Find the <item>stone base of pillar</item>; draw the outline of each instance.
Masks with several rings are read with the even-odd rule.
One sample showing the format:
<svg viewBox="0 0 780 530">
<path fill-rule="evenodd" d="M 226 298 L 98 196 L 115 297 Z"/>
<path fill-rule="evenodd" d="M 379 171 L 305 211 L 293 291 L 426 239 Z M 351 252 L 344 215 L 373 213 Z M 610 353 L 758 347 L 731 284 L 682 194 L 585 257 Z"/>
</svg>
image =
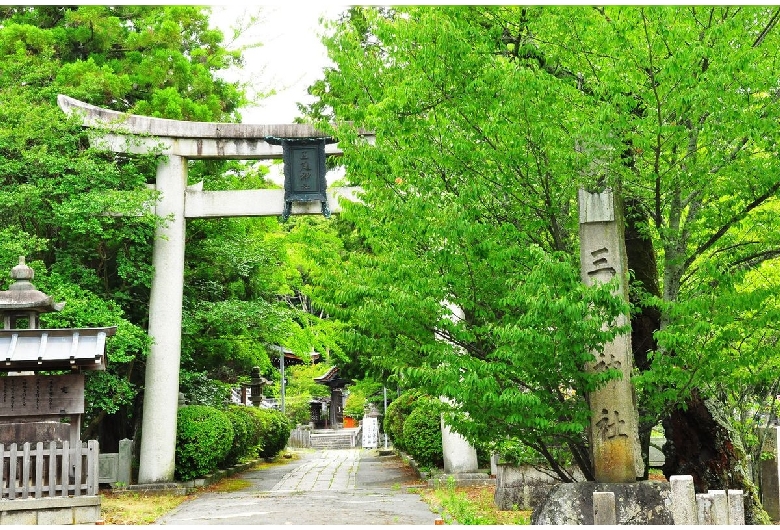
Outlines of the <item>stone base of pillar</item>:
<svg viewBox="0 0 780 530">
<path fill-rule="evenodd" d="M 449 485 L 458 486 L 487 486 L 496 484 L 496 479 L 485 473 L 474 472 L 470 473 L 456 473 L 436 475 L 428 480 L 429 487 L 445 487 Z"/>
<path fill-rule="evenodd" d="M 553 487 L 544 502 L 533 511 L 531 525 L 594 525 L 593 492 L 613 492 L 616 499 L 620 499 L 616 504 L 617 513 L 615 519 L 619 525 L 674 525 L 675 521 L 670 506 L 671 489 L 668 482 L 644 481 L 634 483 L 620 484 L 585 482 L 560 484 Z"/>
</svg>

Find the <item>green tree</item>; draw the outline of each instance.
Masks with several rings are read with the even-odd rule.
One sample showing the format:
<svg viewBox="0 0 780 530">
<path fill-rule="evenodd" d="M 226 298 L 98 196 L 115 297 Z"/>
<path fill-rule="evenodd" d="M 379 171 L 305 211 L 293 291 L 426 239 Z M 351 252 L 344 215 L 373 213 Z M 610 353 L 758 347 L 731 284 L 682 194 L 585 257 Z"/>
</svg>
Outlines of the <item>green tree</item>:
<svg viewBox="0 0 780 530">
<path fill-rule="evenodd" d="M 454 420 L 456 428 L 474 438 L 500 439 L 508 434 L 545 455 L 552 436 L 563 436 L 587 477 L 590 467 L 582 434 L 588 413 L 582 399 L 597 381 L 582 380 L 581 365 L 606 337 L 587 325 L 608 322 L 615 307 L 594 316 L 589 308 L 602 307 L 577 285 L 577 187 L 612 186 L 621 193 L 627 206 L 629 266 L 635 273 L 631 293 L 640 408 L 645 432 L 697 390 L 735 375 L 734 347 L 755 348 L 755 356 L 777 356 L 773 344 L 742 339 L 767 335 L 766 319 L 744 320 L 744 312 L 730 309 L 774 307 L 769 290 L 744 288 L 746 273 L 777 254 L 778 234 L 771 214 L 780 184 L 777 174 L 777 9 L 773 7 L 468 7 L 355 8 L 333 24 L 326 43 L 335 65 L 310 91 L 320 99 L 307 110 L 324 127 L 331 121 L 342 124 L 333 131 L 344 147 L 348 177 L 364 188 L 363 203 L 346 209 L 367 242 L 367 251 L 351 255 L 321 294 L 332 314 L 346 319 L 357 328 L 355 339 L 372 360 L 437 394 L 456 400 L 469 415 Z M 376 132 L 375 146 L 358 140 L 357 127 Z M 462 308 L 462 318 L 452 316 L 443 301 Z M 435 331 L 456 349 L 432 340 Z"/>
<path fill-rule="evenodd" d="M 151 242 L 158 220 L 145 205 L 156 197 L 145 185 L 155 179 L 155 156 L 126 157 L 93 150 L 79 122 L 67 119 L 55 103 L 60 92 L 99 106 L 169 118 L 207 120 L 234 120 L 245 98 L 239 86 L 219 80 L 217 73 L 240 60 L 239 55 L 223 48 L 221 33 L 208 27 L 208 14 L 205 8 L 182 6 L 0 6 L 0 182 L 0 208 L 4 221 L 0 265 L 8 271 L 24 254 L 35 271 L 38 287 L 66 304 L 64 312 L 46 316 L 44 326 L 118 326 L 118 332 L 108 345 L 108 371 L 89 376 L 87 386 L 88 413 L 85 437 L 100 437 L 102 447 L 108 450 L 121 438 L 135 436 L 148 340 L 145 335 L 151 268 Z"/>
<path fill-rule="evenodd" d="M 260 366 L 262 374 L 279 382 L 277 345 L 282 345 L 306 361 L 314 351 L 328 359 L 338 357 L 339 345 L 334 338 L 339 333 L 338 323 L 327 319 L 323 311 L 313 306 L 306 292 L 313 276 L 320 274 L 339 252 L 340 240 L 323 220 L 316 218 L 292 219 L 283 225 L 274 218 L 232 218 L 215 220 L 197 219 L 188 222 L 182 355 L 182 368 L 187 372 L 206 371 L 211 377 L 235 384 L 246 379 L 254 366 Z M 265 166 L 236 165 L 219 179 L 212 178 L 203 182 L 206 189 L 253 189 L 275 187 L 266 177 L 268 171 Z M 302 389 L 301 394 L 308 394 L 307 400 L 317 393 Z"/>
</svg>

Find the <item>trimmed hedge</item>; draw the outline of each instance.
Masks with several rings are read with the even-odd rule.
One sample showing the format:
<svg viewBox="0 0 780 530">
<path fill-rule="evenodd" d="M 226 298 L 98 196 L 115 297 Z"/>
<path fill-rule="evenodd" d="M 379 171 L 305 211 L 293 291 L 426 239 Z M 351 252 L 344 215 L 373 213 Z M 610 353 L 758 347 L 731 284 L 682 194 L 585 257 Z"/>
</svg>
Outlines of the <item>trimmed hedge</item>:
<svg viewBox="0 0 780 530">
<path fill-rule="evenodd" d="M 229 405 L 225 411 L 205 405 L 190 405 L 179 408 L 177 426 L 175 475 L 178 480 L 188 480 L 206 475 L 218 469 L 232 466 L 246 459 L 259 457 L 272 458 L 285 448 L 289 439 L 291 429 L 289 421 L 280 411 L 240 405 Z"/>
<path fill-rule="evenodd" d="M 218 409 L 203 405 L 181 406 L 178 411 L 176 443 L 175 452 L 175 474 L 179 480 L 187 480 L 206 475 L 216 470 L 223 463 L 233 444 L 234 436 L 234 431 L 232 423 L 228 414 Z"/>
<path fill-rule="evenodd" d="M 251 408 L 260 420 L 260 429 L 259 444 L 257 452 L 258 456 L 265 458 L 272 458 L 285 448 L 289 439 L 291 431 L 290 423 L 287 417 L 280 411 L 272 409 Z"/>
<path fill-rule="evenodd" d="M 417 401 L 425 395 L 421 391 L 414 389 L 405 391 L 388 405 L 383 423 L 384 432 L 388 434 L 395 448 L 399 450 L 408 452 L 405 442 L 403 432 L 403 427 L 406 420 L 410 413 L 419 405 Z"/>
<path fill-rule="evenodd" d="M 240 405 L 230 405 L 226 411 L 232 423 L 234 431 L 234 438 L 232 447 L 226 456 L 224 464 L 227 466 L 232 466 L 247 458 L 253 457 L 257 454 L 257 450 L 261 440 L 262 420 L 254 411 L 252 407 Z"/>
<path fill-rule="evenodd" d="M 416 401 L 417 406 L 410 412 L 403 425 L 403 438 L 406 452 L 421 466 L 438 468 L 443 467 L 443 453 L 441 423 L 441 417 L 442 405 L 440 401 L 427 397 Z"/>
</svg>

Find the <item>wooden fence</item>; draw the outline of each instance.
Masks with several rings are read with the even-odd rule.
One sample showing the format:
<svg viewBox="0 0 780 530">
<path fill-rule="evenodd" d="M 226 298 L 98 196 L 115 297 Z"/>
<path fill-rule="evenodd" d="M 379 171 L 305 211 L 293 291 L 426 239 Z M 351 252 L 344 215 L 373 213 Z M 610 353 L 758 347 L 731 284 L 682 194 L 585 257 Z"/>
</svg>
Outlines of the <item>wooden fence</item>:
<svg viewBox="0 0 780 530">
<path fill-rule="evenodd" d="M 304 426 L 299 424 L 291 431 L 287 446 L 295 448 L 311 448 L 311 427 L 308 425 Z"/>
<path fill-rule="evenodd" d="M 72 449 L 67 441 L 61 442 L 12 444 L 8 445 L 0 444 L 2 471 L 2 479 L 0 483 L 0 502 L 4 500 L 77 496 L 98 494 L 98 441 L 89 440 Z"/>
</svg>

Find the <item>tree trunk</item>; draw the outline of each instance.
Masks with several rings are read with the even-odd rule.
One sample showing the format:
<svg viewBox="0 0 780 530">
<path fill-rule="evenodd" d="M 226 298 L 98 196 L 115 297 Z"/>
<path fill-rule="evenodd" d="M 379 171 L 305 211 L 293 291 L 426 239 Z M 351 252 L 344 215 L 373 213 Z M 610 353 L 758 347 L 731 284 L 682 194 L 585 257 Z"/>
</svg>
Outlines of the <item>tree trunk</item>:
<svg viewBox="0 0 780 530">
<path fill-rule="evenodd" d="M 757 490 L 745 465 L 745 454 L 737 436 L 731 432 L 727 416 L 721 412 L 716 401 L 702 399 L 695 391 L 683 407 L 679 407 L 662 422 L 667 442 L 662 449 L 666 460 L 662 471 L 667 478 L 673 475 L 692 475 L 697 493 L 703 493 L 713 489 L 742 489 L 745 493 L 745 518 L 747 524 L 769 524 L 769 518 L 760 503 Z M 652 241 L 641 233 L 641 226 L 647 219 L 640 209 L 638 201 L 627 199 L 625 236 L 628 265 L 632 272 L 630 298 L 633 307 L 638 310 L 632 315 L 632 349 L 635 367 L 640 371 L 649 370 L 648 352 L 658 349 L 654 334 L 661 327 L 661 315 L 657 308 L 640 306 L 639 301 L 641 290 L 660 297 L 657 265 Z M 640 401 L 638 405 L 640 420 L 639 431 L 646 480 L 648 469 L 650 436 L 655 421 Z"/>
<path fill-rule="evenodd" d="M 637 310 L 631 317 L 631 343 L 635 368 L 641 372 L 649 369 L 648 352 L 658 349 L 654 334 L 660 328 L 661 316 L 657 308 L 641 306 L 639 296 L 643 291 L 660 298 L 657 263 L 651 238 L 642 232 L 642 225 L 647 223 L 648 219 L 641 209 L 639 201 L 627 197 L 625 201 L 625 239 L 628 267 L 632 272 L 629 289 L 629 299 L 632 306 Z M 639 422 L 639 434 L 644 470 L 644 479 L 648 479 L 649 467 L 649 451 L 651 432 L 656 420 L 651 417 L 643 403 L 638 402 Z"/>
<path fill-rule="evenodd" d="M 662 449 L 666 460 L 662 471 L 667 478 L 675 475 L 692 475 L 697 493 L 705 493 L 710 490 L 723 490 L 734 489 L 743 490 L 744 495 L 745 524 L 771 524 L 759 500 L 757 488 L 749 478 L 749 473 L 745 465 L 745 453 L 737 435 L 732 432 L 726 415 L 715 400 L 703 400 L 695 390 L 684 406 L 678 407 L 663 423 L 667 442 Z"/>
</svg>

